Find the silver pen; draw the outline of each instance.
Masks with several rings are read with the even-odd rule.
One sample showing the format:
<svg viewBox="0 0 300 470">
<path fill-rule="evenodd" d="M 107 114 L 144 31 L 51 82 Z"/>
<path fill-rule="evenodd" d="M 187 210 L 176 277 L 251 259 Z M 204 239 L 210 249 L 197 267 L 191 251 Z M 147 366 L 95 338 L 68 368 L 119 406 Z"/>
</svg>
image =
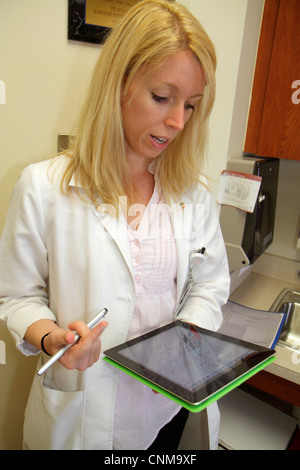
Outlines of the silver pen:
<svg viewBox="0 0 300 470">
<path fill-rule="evenodd" d="M 80 338 L 81 337 L 77 334 L 76 333 L 74 342 L 62 348 L 45 363 L 37 372 L 38 375 L 41 375 L 59 359 L 64 355 L 66 351 L 76 343 Z M 91 329 L 104 319 L 104 318 L 107 313 L 107 309 L 105 308 L 98 312 L 93 318 L 87 325 L 89 329 Z"/>
</svg>

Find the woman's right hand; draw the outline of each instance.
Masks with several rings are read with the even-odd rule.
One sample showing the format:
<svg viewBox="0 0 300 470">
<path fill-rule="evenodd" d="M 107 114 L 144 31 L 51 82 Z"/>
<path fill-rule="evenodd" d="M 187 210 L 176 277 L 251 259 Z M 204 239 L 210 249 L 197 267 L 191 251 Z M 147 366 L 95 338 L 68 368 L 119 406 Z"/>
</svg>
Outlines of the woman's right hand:
<svg viewBox="0 0 300 470">
<path fill-rule="evenodd" d="M 69 330 L 65 330 L 61 328 L 54 329 L 44 338 L 44 349 L 52 356 L 63 347 L 70 344 L 73 344 L 75 339 L 75 331 L 80 337 L 79 341 L 66 351 L 66 352 L 59 360 L 60 363 L 70 370 L 75 369 L 83 371 L 94 364 L 99 359 L 101 348 L 101 341 L 100 336 L 108 324 L 105 320 L 90 330 L 84 322 L 80 321 L 73 321 L 68 326 Z"/>
</svg>

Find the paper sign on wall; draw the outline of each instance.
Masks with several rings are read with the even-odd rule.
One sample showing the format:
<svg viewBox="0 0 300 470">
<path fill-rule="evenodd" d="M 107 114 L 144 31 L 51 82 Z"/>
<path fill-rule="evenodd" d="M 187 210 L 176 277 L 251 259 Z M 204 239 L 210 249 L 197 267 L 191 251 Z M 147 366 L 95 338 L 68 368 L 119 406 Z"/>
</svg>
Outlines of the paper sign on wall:
<svg viewBox="0 0 300 470">
<path fill-rule="evenodd" d="M 260 176 L 227 170 L 224 170 L 221 175 L 218 191 L 217 199 L 219 204 L 227 205 L 239 208 L 240 209 L 252 213 L 254 210 L 262 179 Z"/>
</svg>

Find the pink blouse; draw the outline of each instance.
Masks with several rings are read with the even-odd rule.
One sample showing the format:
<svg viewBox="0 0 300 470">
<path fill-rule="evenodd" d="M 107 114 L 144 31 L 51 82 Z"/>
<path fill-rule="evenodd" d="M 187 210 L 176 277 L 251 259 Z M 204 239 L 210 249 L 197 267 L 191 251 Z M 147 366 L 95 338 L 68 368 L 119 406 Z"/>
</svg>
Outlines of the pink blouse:
<svg viewBox="0 0 300 470">
<path fill-rule="evenodd" d="M 128 235 L 131 248 L 133 264 L 133 271 L 136 293 L 136 304 L 129 332 L 128 340 L 172 321 L 172 317 L 176 302 L 176 290 L 177 258 L 175 242 L 167 205 L 159 200 L 159 195 L 156 187 L 144 213 L 138 228 L 134 231 L 128 224 Z M 116 401 L 114 421 L 114 449 L 124 450 L 148 448 L 155 438 L 159 429 L 165 425 L 180 409 L 178 405 L 162 395 L 154 393 L 152 389 L 144 385 L 135 379 L 124 373 L 120 372 Z"/>
</svg>

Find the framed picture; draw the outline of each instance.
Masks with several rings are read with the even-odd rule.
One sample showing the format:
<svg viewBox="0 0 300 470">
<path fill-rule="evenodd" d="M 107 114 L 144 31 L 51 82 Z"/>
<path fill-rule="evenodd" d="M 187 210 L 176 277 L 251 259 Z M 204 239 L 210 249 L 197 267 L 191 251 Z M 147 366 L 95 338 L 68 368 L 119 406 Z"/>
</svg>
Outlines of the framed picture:
<svg viewBox="0 0 300 470">
<path fill-rule="evenodd" d="M 99 44 L 103 43 L 107 34 L 114 26 L 118 21 L 126 12 L 129 8 L 141 0 L 68 0 L 68 39 L 78 41 Z"/>
</svg>

